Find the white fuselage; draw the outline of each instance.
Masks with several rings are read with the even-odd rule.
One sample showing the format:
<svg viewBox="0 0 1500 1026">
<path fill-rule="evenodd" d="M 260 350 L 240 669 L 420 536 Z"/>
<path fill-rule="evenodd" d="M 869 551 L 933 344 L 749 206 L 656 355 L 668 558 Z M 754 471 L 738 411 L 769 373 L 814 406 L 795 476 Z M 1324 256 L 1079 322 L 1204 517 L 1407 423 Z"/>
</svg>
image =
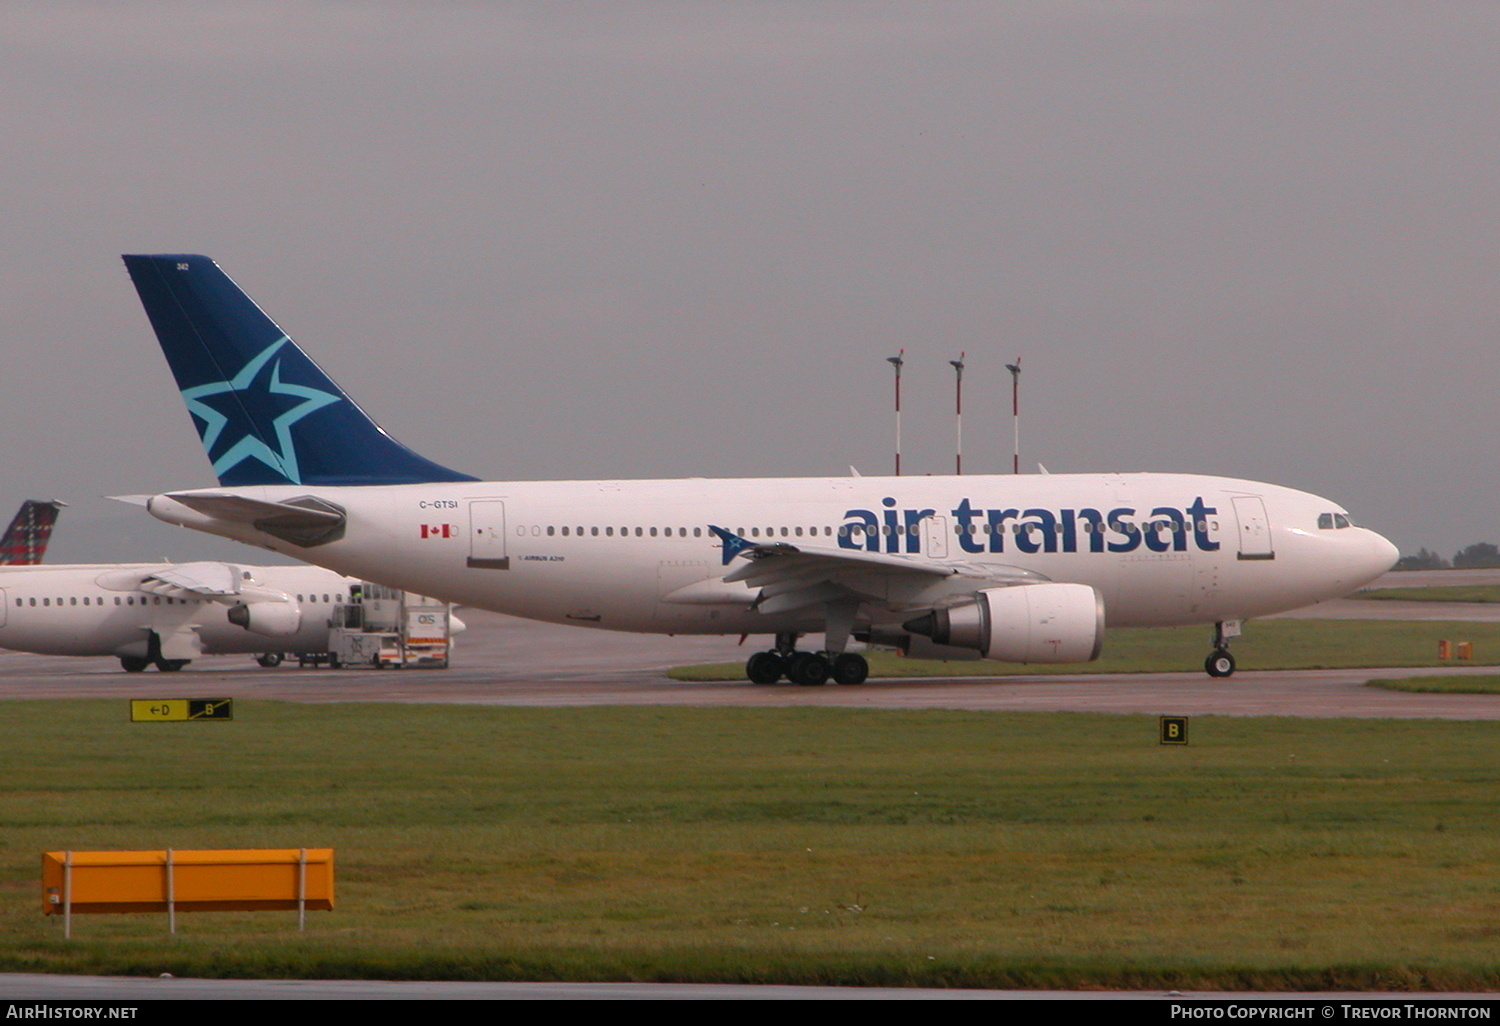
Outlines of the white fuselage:
<svg viewBox="0 0 1500 1026">
<path fill-rule="evenodd" d="M 246 566 L 237 569 L 250 572 L 257 585 L 286 592 L 301 608 L 301 622 L 296 632 L 273 637 L 247 630 L 230 622 L 226 615 L 233 604 L 200 597 L 170 597 L 141 590 L 136 584 L 143 575 L 169 568 L 172 564 L 133 564 L 45 565 L 0 568 L 0 648 L 52 655 L 146 657 L 151 632 L 168 639 L 189 632 L 195 634 L 205 654 L 326 652 L 329 634 L 328 620 L 335 603 L 347 602 L 352 581 L 318 566 Z"/>
<path fill-rule="evenodd" d="M 240 495 L 274 502 L 312 495 L 346 511 L 346 528 L 336 540 L 306 548 L 200 513 L 165 495 L 151 498 L 148 509 L 160 519 L 267 547 L 336 571 L 455 602 L 534 619 L 627 631 L 670 633 L 765 633 L 822 630 L 820 609 L 765 615 L 752 606 L 756 591 L 721 579 L 743 560 L 726 565 L 710 524 L 759 542 L 839 552 L 875 552 L 963 566 L 964 576 L 935 584 L 894 582 L 882 600 L 861 606 L 862 622 L 898 623 L 913 610 L 952 602 L 959 591 L 975 591 L 986 572 L 1020 567 L 1054 581 L 1088 584 L 1101 594 L 1109 626 L 1188 625 L 1261 616 L 1347 594 L 1387 570 L 1398 553 L 1381 535 L 1349 524 L 1341 506 L 1308 493 L 1250 481 L 1172 473 L 945 477 L 450 483 L 361 487 L 261 486 L 180 494 Z"/>
</svg>

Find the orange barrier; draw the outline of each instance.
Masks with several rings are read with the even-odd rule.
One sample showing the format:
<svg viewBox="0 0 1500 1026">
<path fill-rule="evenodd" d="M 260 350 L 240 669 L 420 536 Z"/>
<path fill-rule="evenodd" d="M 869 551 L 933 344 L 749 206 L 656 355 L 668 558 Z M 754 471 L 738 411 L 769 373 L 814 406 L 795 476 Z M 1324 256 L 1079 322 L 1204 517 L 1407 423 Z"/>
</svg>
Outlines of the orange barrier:
<svg viewBox="0 0 1500 1026">
<path fill-rule="evenodd" d="M 170 931 L 175 933 L 175 914 L 180 911 L 298 910 L 300 930 L 305 926 L 305 911 L 333 909 L 333 849 L 168 850 L 160 851 L 65 851 L 42 854 L 43 911 L 48 915 L 64 915 L 65 936 L 70 936 L 72 913 L 167 912 Z"/>
<path fill-rule="evenodd" d="M 1455 644 L 1455 657 L 1460 660 L 1468 660 L 1472 659 L 1472 643 L 1468 641 L 1460 641 Z"/>
</svg>

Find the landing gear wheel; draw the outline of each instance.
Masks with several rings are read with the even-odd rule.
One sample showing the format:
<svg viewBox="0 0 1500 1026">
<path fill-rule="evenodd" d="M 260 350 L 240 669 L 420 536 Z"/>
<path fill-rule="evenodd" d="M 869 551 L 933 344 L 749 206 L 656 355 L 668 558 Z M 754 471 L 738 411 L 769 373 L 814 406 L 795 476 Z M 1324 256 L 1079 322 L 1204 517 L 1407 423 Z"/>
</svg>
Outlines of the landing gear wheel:
<svg viewBox="0 0 1500 1026">
<path fill-rule="evenodd" d="M 280 665 L 283 661 L 284 657 L 282 653 L 268 652 L 257 656 L 256 661 L 262 668 L 274 668 Z"/>
<path fill-rule="evenodd" d="M 342 662 L 339 656 L 335 654 L 329 654 L 327 661 L 330 669 L 338 669 L 342 667 Z M 316 662 L 314 664 L 316 667 Z"/>
<path fill-rule="evenodd" d="M 843 653 L 834 658 L 831 668 L 831 677 L 834 682 L 841 685 L 856 685 L 864 683 L 868 677 L 869 669 L 867 661 L 863 656 L 856 653 Z"/>
<path fill-rule="evenodd" d="M 122 656 L 119 660 L 124 671 L 130 673 L 142 673 L 150 662 L 144 657 L 129 656 Z"/>
<path fill-rule="evenodd" d="M 746 676 L 752 683 L 766 685 L 777 683 L 786 671 L 786 661 L 777 653 L 773 651 L 754 653 L 746 662 Z"/>
<path fill-rule="evenodd" d="M 821 686 L 829 679 L 830 667 L 827 659 L 819 653 L 799 652 L 794 655 L 788 664 L 786 674 L 791 682 L 804 686 Z"/>
<path fill-rule="evenodd" d="M 1215 649 L 1207 658 L 1204 665 L 1209 676 L 1217 678 L 1227 678 L 1234 673 L 1236 666 L 1235 658 L 1226 649 Z"/>
<path fill-rule="evenodd" d="M 172 660 L 158 659 L 155 665 L 160 672 L 176 672 L 181 670 L 190 660 Z"/>
</svg>

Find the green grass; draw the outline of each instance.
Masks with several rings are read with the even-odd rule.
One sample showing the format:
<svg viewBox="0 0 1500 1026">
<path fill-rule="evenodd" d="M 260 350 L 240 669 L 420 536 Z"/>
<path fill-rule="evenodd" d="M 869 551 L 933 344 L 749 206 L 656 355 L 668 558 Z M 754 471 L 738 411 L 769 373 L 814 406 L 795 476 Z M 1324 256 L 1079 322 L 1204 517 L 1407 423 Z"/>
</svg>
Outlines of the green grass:
<svg viewBox="0 0 1500 1026">
<path fill-rule="evenodd" d="M 1431 693 L 1500 694 L 1500 676 L 1493 675 L 1455 676 L 1417 676 L 1405 678 L 1377 679 L 1366 682 L 1371 686 L 1401 691 Z"/>
<path fill-rule="evenodd" d="M 1351 597 L 1362 599 L 1458 603 L 1500 603 L 1500 585 L 1468 585 L 1464 586 L 1437 586 L 1425 587 L 1417 586 L 1362 590 Z"/>
<path fill-rule="evenodd" d="M 1453 621 L 1418 621 L 1274 619 L 1253 621 L 1231 645 L 1240 670 L 1444 665 L 1438 658 L 1438 640 L 1468 640 L 1474 644 L 1473 663 L 1500 664 L 1500 623 Z M 933 677 L 1152 672 L 1200 672 L 1211 643 L 1211 632 L 1201 627 L 1184 628 L 1117 628 L 1108 630 L 1100 659 L 1088 664 L 1032 665 L 1005 664 L 984 660 L 958 661 L 914 660 L 883 652 L 869 653 L 872 677 Z M 676 667 L 667 675 L 680 680 L 744 680 L 743 662 Z"/>
<path fill-rule="evenodd" d="M 240 703 L 233 723 L 128 724 L 122 701 L 7 702 L 1 707 L 0 968 L 9 971 L 386 978 L 701 980 L 862 985 L 1221 988 L 1500 988 L 1500 812 L 1495 723 L 1193 718 L 1190 747 L 1159 747 L 1154 717 L 821 709 L 423 707 Z M 292 913 L 183 915 L 172 939 L 161 915 L 79 917 L 72 943 L 39 910 L 39 853 L 47 849 L 333 846 L 337 852 L 338 906 L 297 935 Z"/>
</svg>

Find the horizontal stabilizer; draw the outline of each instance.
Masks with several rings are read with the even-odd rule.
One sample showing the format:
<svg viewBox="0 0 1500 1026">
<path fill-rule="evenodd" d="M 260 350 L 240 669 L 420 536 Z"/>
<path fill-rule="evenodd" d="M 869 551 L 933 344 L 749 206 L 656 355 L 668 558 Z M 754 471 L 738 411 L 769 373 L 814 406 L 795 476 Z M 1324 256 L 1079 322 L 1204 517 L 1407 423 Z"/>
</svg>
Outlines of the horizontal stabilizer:
<svg viewBox="0 0 1500 1026">
<path fill-rule="evenodd" d="M 250 524 L 273 518 L 286 526 L 325 527 L 343 520 L 345 515 L 332 504 L 323 503 L 321 508 L 297 504 L 306 500 L 293 500 L 286 502 L 266 501 L 233 494 L 173 493 L 167 497 L 201 513 L 220 520 Z"/>
<path fill-rule="evenodd" d="M 170 494 L 164 497 L 215 520 L 249 525 L 260 531 L 302 547 L 310 547 L 336 540 L 343 536 L 346 523 L 346 512 L 337 505 L 314 496 L 302 496 L 283 501 L 269 501 L 228 493 L 191 492 Z"/>
</svg>

